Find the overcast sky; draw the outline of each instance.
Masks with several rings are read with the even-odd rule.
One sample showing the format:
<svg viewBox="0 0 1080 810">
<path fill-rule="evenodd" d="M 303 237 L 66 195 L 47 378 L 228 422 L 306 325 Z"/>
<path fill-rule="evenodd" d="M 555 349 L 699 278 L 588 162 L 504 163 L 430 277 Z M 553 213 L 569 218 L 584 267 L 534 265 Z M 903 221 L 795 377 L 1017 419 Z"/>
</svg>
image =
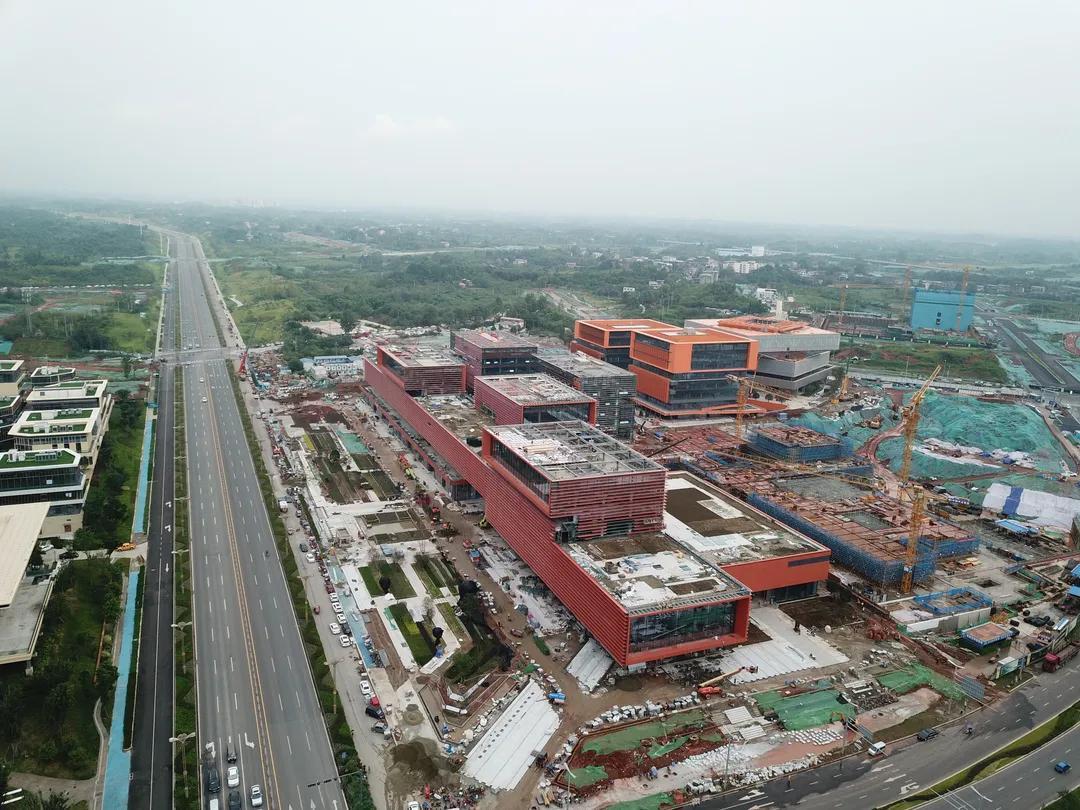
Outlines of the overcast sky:
<svg viewBox="0 0 1080 810">
<path fill-rule="evenodd" d="M 598 0 L 412 2 L 186 0 L 167 4 L 153 0 L 0 1 L 0 191 L 122 195 L 148 198 L 559 214 L 628 215 L 1080 236 L 1080 5 L 1076 3 L 908 2 L 609 2 Z"/>
</svg>

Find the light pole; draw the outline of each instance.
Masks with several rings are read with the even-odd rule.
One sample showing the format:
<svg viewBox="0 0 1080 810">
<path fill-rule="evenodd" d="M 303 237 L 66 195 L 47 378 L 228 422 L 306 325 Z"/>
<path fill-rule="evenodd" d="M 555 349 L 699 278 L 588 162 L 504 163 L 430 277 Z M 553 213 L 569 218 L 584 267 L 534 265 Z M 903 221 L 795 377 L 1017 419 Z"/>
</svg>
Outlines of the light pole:
<svg viewBox="0 0 1080 810">
<path fill-rule="evenodd" d="M 179 742 L 181 746 L 181 752 L 182 770 L 184 782 L 185 797 L 189 796 L 189 788 L 187 780 L 186 761 L 186 749 L 185 745 L 186 741 L 196 736 L 196 732 L 190 732 L 169 738 L 169 742 L 174 744 Z"/>
<path fill-rule="evenodd" d="M 183 622 L 170 624 L 170 627 L 175 630 L 183 630 L 192 625 L 192 621 L 185 621 Z M 186 650 L 185 645 L 182 640 L 180 646 L 181 647 L 182 659 L 182 671 L 186 674 L 187 672 L 186 657 Z"/>
</svg>

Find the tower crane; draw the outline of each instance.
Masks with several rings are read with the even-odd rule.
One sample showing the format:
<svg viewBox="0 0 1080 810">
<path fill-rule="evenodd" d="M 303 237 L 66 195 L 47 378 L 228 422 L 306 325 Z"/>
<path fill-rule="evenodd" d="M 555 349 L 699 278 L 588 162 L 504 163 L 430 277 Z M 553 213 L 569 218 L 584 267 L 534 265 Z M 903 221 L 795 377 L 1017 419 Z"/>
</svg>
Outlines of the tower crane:
<svg viewBox="0 0 1080 810">
<path fill-rule="evenodd" d="M 963 314 L 965 306 L 964 305 L 966 293 L 972 269 L 970 265 L 964 267 L 959 293 L 959 299 L 957 304 L 956 317 L 954 331 L 960 334 Z"/>
<path fill-rule="evenodd" d="M 909 479 L 913 446 L 920 417 L 921 404 L 932 383 L 942 371 L 942 367 L 938 364 L 927 378 L 923 385 L 912 397 L 904 408 L 904 421 L 903 434 L 904 440 L 902 462 L 899 473 L 901 486 L 907 486 Z"/>
<path fill-rule="evenodd" d="M 739 387 L 736 400 L 735 433 L 737 441 L 741 443 L 744 437 L 744 426 L 743 421 L 744 413 L 751 391 L 754 391 L 773 396 L 781 400 L 787 399 L 791 393 L 757 383 L 753 378 L 746 376 L 727 375 L 729 379 L 738 383 Z"/>
<path fill-rule="evenodd" d="M 900 591 L 905 594 L 912 592 L 914 572 L 925 513 L 925 494 L 922 489 L 910 485 L 910 471 L 913 447 L 919 422 L 922 402 L 932 383 L 943 369 L 939 364 L 927 378 L 923 385 L 912 397 L 904 408 L 903 445 L 902 463 L 899 474 L 902 495 L 906 492 L 912 504 L 908 542 L 905 551 L 904 568 Z"/>
</svg>

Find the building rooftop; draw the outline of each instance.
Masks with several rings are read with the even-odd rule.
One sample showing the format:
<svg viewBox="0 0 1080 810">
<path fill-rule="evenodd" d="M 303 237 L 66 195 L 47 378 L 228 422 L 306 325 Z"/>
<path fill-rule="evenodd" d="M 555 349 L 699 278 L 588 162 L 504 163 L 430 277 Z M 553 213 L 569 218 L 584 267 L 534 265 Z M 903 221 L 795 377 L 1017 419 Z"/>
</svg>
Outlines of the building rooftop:
<svg viewBox="0 0 1080 810">
<path fill-rule="evenodd" d="M 21 359 L 11 359 L 7 360 L 0 360 L 0 371 L 7 372 L 18 370 L 23 365 L 24 361 Z"/>
<path fill-rule="evenodd" d="M 582 378 L 592 378 L 604 376 L 617 377 L 634 377 L 633 373 L 596 358 L 592 357 L 581 352 L 572 352 L 559 348 L 541 348 L 536 353 L 538 358 L 566 372 Z"/>
<path fill-rule="evenodd" d="M 669 343 L 688 343 L 692 344 L 711 343 L 725 343 L 745 341 L 752 339 L 747 336 L 712 328 L 694 328 L 666 326 L 662 328 L 651 328 L 637 330 L 637 334 L 646 336 Z"/>
<path fill-rule="evenodd" d="M 0 454 L 0 473 L 16 469 L 27 468 L 39 468 L 77 466 L 80 459 L 79 453 L 62 448 L 61 450 L 51 450 L 29 451 L 11 450 Z"/>
<path fill-rule="evenodd" d="M 462 330 L 453 332 L 455 337 L 484 349 L 493 348 L 504 348 L 535 349 L 537 345 L 535 341 L 507 331 L 481 330 Z"/>
<path fill-rule="evenodd" d="M 623 536 L 567 544 L 563 547 L 575 562 L 619 601 L 630 614 L 649 612 L 661 607 L 665 609 L 730 600 L 750 594 L 745 586 L 666 533 L 652 533 L 627 537 Z"/>
<path fill-rule="evenodd" d="M 413 344 L 382 344 L 378 348 L 398 362 L 402 367 L 409 368 L 456 366 L 463 366 L 463 360 L 452 353 L 448 347 L 417 343 Z"/>
<path fill-rule="evenodd" d="M 707 328 L 715 328 L 742 334 L 748 337 L 753 337 L 758 334 L 830 335 L 835 334 L 827 330 L 817 328 L 803 322 L 781 318 L 774 315 L 744 315 L 731 318 L 705 319 L 697 318 L 687 321 L 685 325 Z"/>
<path fill-rule="evenodd" d="M 5 410 L 10 408 L 17 404 L 19 397 L 17 396 L 0 396 L 0 410 Z"/>
<path fill-rule="evenodd" d="M 604 475 L 662 471 L 666 468 L 640 454 L 593 426 L 579 421 L 532 424 L 491 426 L 486 430 L 527 463 L 551 481 L 563 481 Z"/>
<path fill-rule="evenodd" d="M 483 377 L 475 384 L 488 386 L 518 405 L 527 406 L 562 403 L 591 403 L 593 398 L 545 374 L 522 374 L 514 375 Z"/>
<path fill-rule="evenodd" d="M 687 473 L 678 473 L 667 476 L 667 500 L 664 528 L 668 534 L 715 564 L 724 565 L 816 552 L 826 552 L 825 547 L 794 531 L 737 498 Z"/>
<path fill-rule="evenodd" d="M 21 436 L 31 436 L 47 433 L 88 433 L 99 417 L 100 409 L 96 408 L 83 409 L 48 410 L 25 411 L 20 415 L 10 430 L 10 435 Z"/>
<path fill-rule="evenodd" d="M 755 431 L 758 435 L 771 439 L 786 446 L 801 447 L 832 446 L 840 443 L 840 439 L 807 428 L 796 426 L 770 426 L 760 428 Z"/>
<path fill-rule="evenodd" d="M 44 377 L 53 376 L 59 374 L 74 374 L 76 370 L 72 367 L 48 366 L 38 366 L 31 373 L 31 379 L 38 377 Z"/>
<path fill-rule="evenodd" d="M 630 318 L 626 319 L 605 319 L 583 320 L 579 322 L 597 329 L 608 331 L 621 331 L 677 328 L 670 324 L 649 318 Z"/>
<path fill-rule="evenodd" d="M 22 580 L 33 548 L 37 541 L 43 523 L 49 508 L 49 504 L 43 502 L 21 504 L 10 506 L 0 506 L 0 609 L 12 604 L 16 591 Z"/>
<path fill-rule="evenodd" d="M 416 401 L 448 430 L 464 442 L 477 453 L 481 450 L 483 429 L 494 425 L 493 418 L 477 408 L 470 397 L 458 394 L 434 395 L 417 397 Z"/>
</svg>

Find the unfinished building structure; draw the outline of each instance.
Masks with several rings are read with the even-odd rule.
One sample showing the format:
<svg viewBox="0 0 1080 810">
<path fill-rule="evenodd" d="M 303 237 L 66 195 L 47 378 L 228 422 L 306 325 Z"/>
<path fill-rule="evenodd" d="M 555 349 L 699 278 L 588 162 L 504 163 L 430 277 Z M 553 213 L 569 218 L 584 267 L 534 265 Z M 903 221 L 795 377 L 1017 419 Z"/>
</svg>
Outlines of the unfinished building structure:
<svg viewBox="0 0 1080 810">
<path fill-rule="evenodd" d="M 466 390 L 466 367 L 464 361 L 444 348 L 423 346 L 419 344 L 381 345 L 377 347 L 377 364 L 390 370 L 406 392 L 414 396 L 462 393 Z"/>
<path fill-rule="evenodd" d="M 789 463 L 799 464 L 838 460 L 850 456 L 853 450 L 849 441 L 818 432 L 810 429 L 796 426 L 780 425 L 759 428 L 748 433 L 747 442 L 755 452 Z"/>
<path fill-rule="evenodd" d="M 557 348 L 540 348 L 537 353 L 540 369 L 551 376 L 571 386 L 596 400 L 597 404 L 595 425 L 605 432 L 622 439 L 632 438 L 634 430 L 634 399 L 637 392 L 635 375 L 631 372 L 581 352 L 572 352 Z"/>
<path fill-rule="evenodd" d="M 568 421 L 577 419 L 592 424 L 596 419 L 597 403 L 593 398 L 545 374 L 526 374 L 525 375 L 482 377 L 474 380 L 474 401 L 477 408 L 491 412 L 496 424 L 514 424 Z"/>
<path fill-rule="evenodd" d="M 535 354 L 538 347 L 536 343 L 526 338 L 504 331 L 463 330 L 451 333 L 451 348 L 464 359 L 466 366 L 466 389 L 472 391 L 474 377 L 535 373 L 538 369 L 538 362 Z"/>
</svg>

